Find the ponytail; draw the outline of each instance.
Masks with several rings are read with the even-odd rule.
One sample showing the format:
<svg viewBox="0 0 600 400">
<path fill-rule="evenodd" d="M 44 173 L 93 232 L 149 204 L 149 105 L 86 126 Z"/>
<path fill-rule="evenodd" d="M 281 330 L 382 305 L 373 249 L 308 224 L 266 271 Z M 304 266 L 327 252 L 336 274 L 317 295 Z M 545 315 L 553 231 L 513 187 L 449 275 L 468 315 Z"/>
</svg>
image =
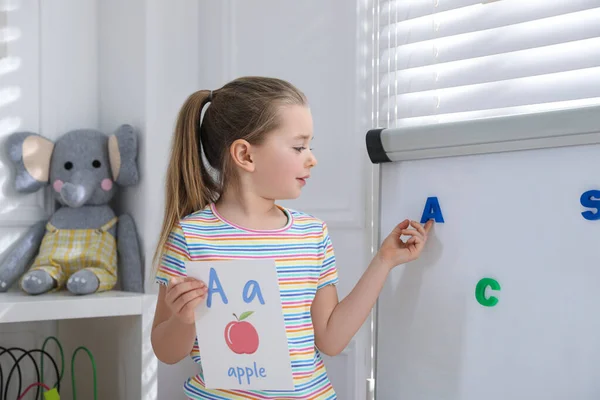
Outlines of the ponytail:
<svg viewBox="0 0 600 400">
<path fill-rule="evenodd" d="M 203 208 L 212 202 L 217 200 L 218 194 L 218 186 L 209 173 L 201 157 L 201 151 L 200 126 L 202 109 L 211 99 L 211 91 L 201 90 L 190 95 L 182 106 L 177 119 L 172 145 L 171 154 L 166 177 L 166 190 L 164 218 L 158 244 L 153 259 L 153 265 L 157 266 L 164 252 L 164 248 L 169 238 L 170 233 L 183 217 Z"/>
</svg>

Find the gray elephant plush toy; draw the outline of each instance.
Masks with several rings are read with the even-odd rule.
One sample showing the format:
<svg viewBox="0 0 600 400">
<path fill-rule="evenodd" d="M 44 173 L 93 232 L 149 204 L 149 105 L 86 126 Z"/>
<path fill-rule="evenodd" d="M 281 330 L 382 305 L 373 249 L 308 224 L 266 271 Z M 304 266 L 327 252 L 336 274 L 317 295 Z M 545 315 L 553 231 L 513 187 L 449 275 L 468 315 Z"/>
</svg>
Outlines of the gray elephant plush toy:
<svg viewBox="0 0 600 400">
<path fill-rule="evenodd" d="M 17 132 L 10 135 L 6 143 L 9 158 L 16 168 L 15 183 L 16 190 L 23 193 L 32 193 L 49 184 L 54 198 L 59 205 L 48 221 L 42 221 L 32 226 L 10 251 L 0 266 L 0 292 L 5 292 L 20 278 L 20 287 L 25 292 L 34 295 L 67 288 L 73 294 L 89 294 L 113 289 L 119 278 L 123 290 L 133 292 L 143 292 L 143 273 L 137 233 L 133 219 L 127 213 L 117 218 L 109 203 L 119 186 L 135 185 L 138 181 L 137 156 L 137 137 L 132 126 L 123 125 L 111 136 L 95 130 L 76 130 L 66 133 L 54 143 L 40 135 L 28 132 Z"/>
</svg>

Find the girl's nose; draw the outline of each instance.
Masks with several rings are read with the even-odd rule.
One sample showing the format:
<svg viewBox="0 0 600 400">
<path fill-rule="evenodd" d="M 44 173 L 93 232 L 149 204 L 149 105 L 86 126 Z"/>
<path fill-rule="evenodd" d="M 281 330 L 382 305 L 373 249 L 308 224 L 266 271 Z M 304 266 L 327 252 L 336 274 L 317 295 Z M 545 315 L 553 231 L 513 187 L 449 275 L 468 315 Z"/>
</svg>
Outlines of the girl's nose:
<svg viewBox="0 0 600 400">
<path fill-rule="evenodd" d="M 316 157 L 311 152 L 311 155 L 309 159 L 309 165 L 311 168 L 316 166 L 318 162 L 317 161 Z"/>
</svg>

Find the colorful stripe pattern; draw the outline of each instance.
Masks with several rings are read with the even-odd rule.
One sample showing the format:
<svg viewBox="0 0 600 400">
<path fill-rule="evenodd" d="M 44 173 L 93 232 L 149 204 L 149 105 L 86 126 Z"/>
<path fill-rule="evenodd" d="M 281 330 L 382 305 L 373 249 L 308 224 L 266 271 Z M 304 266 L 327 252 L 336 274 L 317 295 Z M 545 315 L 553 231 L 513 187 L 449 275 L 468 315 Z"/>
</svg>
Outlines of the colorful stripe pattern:
<svg viewBox="0 0 600 400">
<path fill-rule="evenodd" d="M 328 378 L 321 356 L 314 343 L 314 334 L 310 311 L 311 304 L 318 289 L 331 284 L 337 284 L 338 278 L 333 247 L 325 223 L 305 213 L 279 207 L 288 217 L 288 223 L 283 229 L 260 231 L 243 228 L 227 221 L 219 215 L 213 204 L 205 208 L 183 219 L 171 233 L 156 279 L 159 284 L 167 284 L 170 278 L 176 276 L 186 276 L 185 260 L 202 261 L 266 258 L 274 259 L 276 264 L 295 387 L 294 391 L 245 391 L 211 390 L 205 389 L 202 374 L 189 378 L 184 385 L 184 391 L 190 399 L 280 399 L 315 399 L 332 400 L 337 397 Z M 194 362 L 201 364 L 200 350 L 196 341 L 190 355 Z"/>
</svg>

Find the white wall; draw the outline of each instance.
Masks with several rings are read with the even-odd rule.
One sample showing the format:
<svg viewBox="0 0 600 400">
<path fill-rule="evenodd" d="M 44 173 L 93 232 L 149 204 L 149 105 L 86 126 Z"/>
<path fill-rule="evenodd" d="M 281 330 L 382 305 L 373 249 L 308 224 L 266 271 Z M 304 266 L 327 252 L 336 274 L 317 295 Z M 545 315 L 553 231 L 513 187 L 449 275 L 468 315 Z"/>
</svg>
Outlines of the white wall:
<svg viewBox="0 0 600 400">
<path fill-rule="evenodd" d="M 198 87 L 199 72 L 198 55 L 198 5 L 194 2 L 179 2 L 169 3 L 159 0 L 135 0 L 124 2 L 117 0 L 104 0 L 99 3 L 100 33 L 99 51 L 100 69 L 100 127 L 110 132 L 123 123 L 131 123 L 139 129 L 140 139 L 139 159 L 140 183 L 127 189 L 121 197 L 121 209 L 132 214 L 138 228 L 146 266 L 146 292 L 156 292 L 150 265 L 159 233 L 164 203 L 164 181 L 175 119 L 179 108 L 187 96 Z"/>
<path fill-rule="evenodd" d="M 340 297 L 345 296 L 360 277 L 367 263 L 369 231 L 366 222 L 370 203 L 368 165 L 364 148 L 364 134 L 370 126 L 370 82 L 367 77 L 368 54 L 364 51 L 368 33 L 358 21 L 366 12 L 367 2 L 349 2 L 345 0 L 289 2 L 265 0 L 259 2 L 227 1 L 216 2 L 201 0 L 198 18 L 200 55 L 198 73 L 198 89 L 215 89 L 239 75 L 266 75 L 288 79 L 307 94 L 311 107 L 315 126 L 315 139 L 313 143 L 319 163 L 301 198 L 286 205 L 314 214 L 328 223 L 336 250 L 341 281 L 339 288 Z M 331 378 L 341 399 L 363 398 L 369 365 L 369 333 L 368 323 L 343 354 L 335 358 L 326 360 Z M 180 389 L 182 377 L 195 372 L 195 367 L 184 364 L 161 368 L 159 396 L 171 396 Z"/>
<path fill-rule="evenodd" d="M 121 207 L 134 215 L 140 233 L 148 270 L 158 234 L 163 210 L 164 179 L 176 113 L 186 97 L 195 90 L 217 88 L 237 76 L 251 74 L 278 76 L 296 83 L 309 97 L 315 121 L 315 145 L 319 167 L 301 200 L 288 204 L 314 214 L 328 222 L 336 247 L 341 273 L 340 296 L 347 294 L 363 271 L 368 251 L 365 224 L 370 197 L 367 193 L 368 178 L 363 140 L 370 119 L 365 70 L 360 63 L 367 64 L 364 48 L 359 47 L 359 39 L 365 32 L 359 31 L 358 18 L 367 5 L 350 4 L 341 0 L 324 4 L 320 2 L 284 3 L 272 0 L 252 3 L 230 1 L 214 2 L 209 1 L 168 3 L 157 0 L 124 2 L 108 0 L 99 2 L 99 124 L 102 129 L 111 130 L 125 121 L 139 126 L 141 135 L 140 162 L 142 182 L 122 196 Z M 368 330 L 360 333 L 345 353 L 336 360 L 330 360 L 332 378 L 342 398 L 353 398 L 354 393 L 364 394 L 369 337 Z M 181 391 L 181 385 L 186 376 L 196 374 L 196 367 L 188 359 L 175 366 L 159 365 L 159 398 L 170 398 Z M 147 291 L 156 291 L 151 271 L 147 271 Z"/>
<path fill-rule="evenodd" d="M 288 205 L 316 215 L 328 222 L 337 252 L 341 278 L 340 296 L 347 294 L 359 277 L 367 262 L 369 234 L 366 223 L 371 196 L 367 192 L 369 177 L 363 139 L 370 120 L 366 74 L 367 56 L 358 39 L 367 33 L 359 29 L 359 15 L 365 11 L 365 5 L 338 0 L 325 3 L 318 1 L 284 3 L 272 0 L 252 3 L 231 1 L 167 2 L 160 0 L 79 0 L 56 0 L 52 3 L 24 0 L 32 4 L 42 4 L 41 22 L 40 109 L 37 115 L 40 124 L 32 127 L 51 137 L 72 128 L 97 127 L 108 133 L 124 122 L 139 128 L 140 140 L 139 161 L 141 182 L 118 196 L 118 211 L 132 213 L 137 225 L 145 260 L 148 294 L 156 291 L 149 266 L 158 236 L 163 210 L 164 179 L 172 134 L 178 109 L 189 94 L 198 89 L 213 89 L 240 75 L 253 74 L 278 76 L 297 84 L 309 97 L 315 121 L 315 148 L 320 163 L 302 198 Z M 369 331 L 364 329 L 341 356 L 327 362 L 340 399 L 363 398 L 368 366 Z M 154 394 L 153 377 L 158 373 L 158 398 L 184 398 L 180 387 L 186 377 L 196 373 L 196 367 L 188 359 L 175 366 L 157 365 L 149 349 L 143 349 L 142 354 L 148 398 Z M 56 330 L 51 323 L 40 325 L 22 324 L 5 328 L 4 332 L 16 332 L 21 337 L 46 337 L 47 329 Z M 43 327 L 43 335 L 26 336 Z M 151 327 L 146 325 L 143 334 L 149 336 Z M 147 313 L 152 313 L 154 305 L 149 301 Z M 29 346 L 33 338 L 18 343 Z M 88 332 L 99 337 L 105 333 Z"/>
<path fill-rule="evenodd" d="M 156 293 L 157 288 L 153 281 L 151 262 L 161 226 L 164 203 L 164 180 L 175 121 L 178 110 L 187 96 L 198 88 L 198 83 L 201 72 L 198 55 L 199 41 L 198 25 L 199 5 L 195 2 L 167 2 L 160 0 L 137 0 L 125 2 L 118 0 L 103 0 L 99 5 L 100 27 L 100 128 L 111 130 L 123 123 L 130 123 L 139 128 L 140 138 L 139 167 L 141 179 L 140 184 L 128 189 L 121 197 L 120 208 L 132 214 L 136 222 L 145 259 L 146 293 Z M 158 375 L 158 398 L 183 399 L 182 384 L 186 376 L 193 373 L 193 364 L 187 359 L 176 366 L 156 365 L 150 348 L 145 351 L 143 363 L 146 371 L 152 371 L 154 376 Z M 154 303 L 149 303 L 147 313 L 152 314 L 154 310 Z M 150 335 L 151 326 L 144 326 L 144 335 Z"/>
</svg>

